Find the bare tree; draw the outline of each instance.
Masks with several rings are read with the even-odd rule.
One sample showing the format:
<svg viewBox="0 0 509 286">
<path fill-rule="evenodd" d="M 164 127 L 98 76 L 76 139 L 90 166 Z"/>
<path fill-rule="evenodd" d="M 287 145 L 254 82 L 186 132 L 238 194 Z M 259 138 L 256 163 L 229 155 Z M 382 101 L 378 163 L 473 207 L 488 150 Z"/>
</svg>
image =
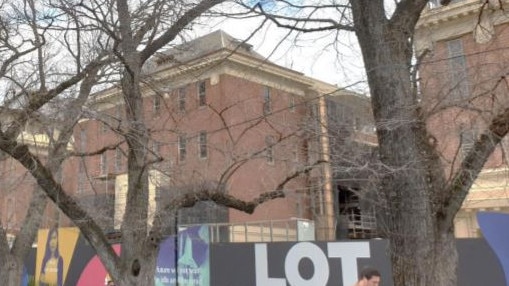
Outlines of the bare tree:
<svg viewBox="0 0 509 286">
<path fill-rule="evenodd" d="M 336 35 L 336 41 L 341 41 L 339 35 L 344 32 L 355 32 L 362 52 L 370 92 L 378 142 L 379 158 L 382 165 L 379 176 L 378 204 L 382 206 L 378 222 L 382 232 L 390 241 L 395 285 L 456 285 L 457 256 L 454 243 L 453 220 L 473 183 L 484 165 L 508 131 L 508 107 L 493 109 L 484 129 L 464 155 L 456 158 L 457 163 L 444 167 L 439 149 L 432 131 L 426 126 L 430 113 L 428 102 L 423 105 L 416 80 L 415 59 L 421 59 L 414 54 L 413 41 L 416 25 L 428 1 L 387 1 L 357 0 L 338 3 L 334 1 L 312 4 L 312 2 L 274 1 L 288 9 L 269 9 L 261 3 L 251 6 L 253 12 L 263 16 L 276 25 L 300 33 L 323 31 L 333 31 Z M 492 84 L 493 89 L 499 88 L 502 81 Z M 451 1 L 441 1 L 445 6 Z"/>
<path fill-rule="evenodd" d="M 171 221 L 168 217 L 181 208 L 190 207 L 202 201 L 209 201 L 250 214 L 259 206 L 271 200 L 297 193 L 286 187 L 326 162 L 319 156 L 314 160 L 302 159 L 300 166 L 287 158 L 278 164 L 274 152 L 282 144 L 303 144 L 294 124 L 291 129 L 282 124 L 284 117 L 278 117 L 268 104 L 263 106 L 264 114 L 235 124 L 227 117 L 231 110 L 246 106 L 246 102 L 233 102 L 227 106 L 209 106 L 221 124 L 218 129 L 229 144 L 218 148 L 226 160 L 222 166 L 208 166 L 217 178 L 211 182 L 206 176 L 179 174 L 182 181 L 195 180 L 190 190 L 161 203 L 154 214 L 150 214 L 150 175 L 152 170 L 172 171 L 164 166 L 165 160 L 155 148 L 158 132 L 172 132 L 181 144 L 187 140 L 179 129 L 165 130 L 165 124 L 153 126 L 149 124 L 145 110 L 148 94 L 163 98 L 166 91 L 153 87 L 161 82 L 144 72 L 156 60 L 156 53 L 185 33 L 199 17 L 223 1 L 199 1 L 195 3 L 176 1 L 154 1 L 135 3 L 120 0 L 116 1 L 53 1 L 49 3 L 24 2 L 22 7 L 10 5 L 5 15 L 24 22 L 31 32 L 32 38 L 23 42 L 28 48 L 19 53 L 7 37 L 3 43 L 6 50 L 13 53 L 12 59 L 4 62 L 3 80 L 13 86 L 14 93 L 6 98 L 5 106 L 17 108 L 2 124 L 0 149 L 23 166 L 33 177 L 44 194 L 35 193 L 29 217 L 34 217 L 33 222 L 25 224 L 30 232 L 25 238 L 22 230 L 10 250 L 6 239 L 2 238 L 2 254 L 11 259 L 9 252 L 24 251 L 15 260 L 14 267 L 7 258 L 1 275 L 19 277 L 23 259 L 39 225 L 37 220 L 44 209 L 46 196 L 77 226 L 96 251 L 112 278 L 121 285 L 152 285 L 159 246 Z M 127 197 L 120 230 L 122 249 L 120 256 L 114 252 L 105 234 L 105 229 L 98 219 L 60 180 L 62 164 L 69 156 L 86 158 L 106 155 L 113 150 L 120 150 L 127 156 Z M 224 191 L 235 172 L 259 159 L 277 165 L 287 162 L 288 168 L 277 171 L 273 181 L 265 186 L 267 191 L 239 198 Z M 26 142 L 17 139 L 30 119 L 50 117 L 50 104 L 59 104 L 56 111 L 67 111 L 55 117 L 47 134 L 50 141 L 48 158 L 40 156 Z M 95 150 L 83 150 L 77 147 L 71 151 L 68 147 L 81 119 L 98 122 L 116 134 L 111 141 Z M 270 136 L 260 139 L 256 148 L 249 150 L 242 149 L 245 139 L 261 125 L 270 131 Z M 104 111 L 108 105 L 100 100 L 112 94 L 117 106 L 124 106 L 124 117 L 121 121 Z M 90 93 L 96 84 L 104 91 L 89 99 Z M 189 187 L 181 184 L 167 185 L 172 191 Z M 178 116 L 170 112 L 168 120 L 176 121 Z M 155 219 L 151 224 L 147 223 L 152 215 Z M 243 47 L 243 42 L 237 42 L 237 47 Z M 48 54 L 58 56 L 54 61 Z"/>
<path fill-rule="evenodd" d="M 49 45 L 50 38 L 62 35 L 54 26 L 55 16 L 40 17 L 46 11 L 39 13 L 37 4 L 32 1 L 25 1 L 20 6 L 4 1 L 2 5 L 1 26 L 1 50 L 2 56 L 0 76 L 4 92 L 2 98 L 2 151 L 15 159 L 26 153 L 41 154 L 40 158 L 30 164 L 39 164 L 57 177 L 64 161 L 67 147 L 73 131 L 73 127 L 79 118 L 80 110 L 92 87 L 100 65 L 96 63 L 86 66 L 81 56 L 97 57 L 97 54 L 84 53 L 75 57 L 75 67 L 54 68 L 56 57 L 51 49 L 61 49 L 62 54 L 73 51 L 72 47 L 75 42 L 63 42 L 53 45 Z M 20 202 L 31 198 L 29 202 L 15 205 L 16 200 L 12 200 L 13 215 L 25 206 L 28 210 L 22 223 L 16 226 L 15 238 L 11 243 L 6 238 L 11 229 L 8 217 L 1 231 L 1 259 L 0 278 L 8 285 L 19 285 L 25 259 L 29 252 L 42 220 L 47 203 L 47 197 L 42 189 L 35 187 L 33 193 L 27 192 L 34 183 L 29 174 L 22 182 L 24 186 L 13 187 L 21 189 L 11 191 L 11 196 L 20 198 Z M 56 98 L 69 97 L 71 88 L 75 90 L 79 96 L 69 98 L 65 106 L 69 112 L 54 119 L 48 110 L 41 108 Z M 4 156 L 4 162 L 12 166 L 8 170 L 10 178 L 15 178 L 16 168 L 9 158 Z M 54 132 L 59 121 L 70 123 Z M 47 146 L 38 146 L 42 137 L 47 138 Z M 76 35 L 76 30 L 69 30 L 65 37 Z M 77 67 L 73 72 L 68 72 L 67 68 L 71 70 Z M 36 133 L 23 133 L 28 130 Z M 55 84 L 57 78 L 62 80 Z M 78 39 L 77 43 L 85 43 Z"/>
</svg>

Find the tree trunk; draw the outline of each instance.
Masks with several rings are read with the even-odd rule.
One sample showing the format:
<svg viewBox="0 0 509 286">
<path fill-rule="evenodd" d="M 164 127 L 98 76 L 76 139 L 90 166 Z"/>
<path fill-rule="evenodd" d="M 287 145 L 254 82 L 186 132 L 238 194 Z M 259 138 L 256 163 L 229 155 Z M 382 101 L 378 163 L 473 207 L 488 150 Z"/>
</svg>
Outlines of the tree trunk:
<svg viewBox="0 0 509 286">
<path fill-rule="evenodd" d="M 379 216 L 381 230 L 389 240 L 395 285 L 451 286 L 456 284 L 456 273 L 457 257 L 451 221 L 444 221 L 439 211 L 441 205 L 437 195 L 445 186 L 445 178 L 439 157 L 429 142 L 424 120 L 421 115 L 411 81 L 412 36 L 419 13 L 414 19 L 409 15 L 399 15 L 399 19 L 387 20 L 383 1 L 357 0 L 351 2 L 357 36 L 362 52 L 370 89 L 379 145 L 379 154 L 382 165 L 379 195 L 382 207 Z"/>
<path fill-rule="evenodd" d="M 156 266 L 157 256 L 158 251 L 151 250 L 145 253 L 141 253 L 137 258 L 130 260 L 128 264 L 127 261 L 122 261 L 124 262 L 120 272 L 121 276 L 116 282 L 116 285 L 125 286 L 133 286 L 150 285 L 154 285 L 154 279 Z"/>
<path fill-rule="evenodd" d="M 0 279 L 2 285 L 9 286 L 17 286 L 21 285 L 21 277 L 23 270 L 24 265 L 23 261 L 12 255 L 9 255 L 1 266 L 0 271 Z"/>
<path fill-rule="evenodd" d="M 120 277 L 115 277 L 121 286 L 140 285 L 154 285 L 154 277 L 159 239 L 152 242 L 148 236 L 148 227 L 149 184 L 148 175 L 149 166 L 148 151 L 149 133 L 144 120 L 143 98 L 141 88 L 141 68 L 143 64 L 137 51 L 135 42 L 133 38 L 127 1 L 117 1 L 117 6 L 120 18 L 120 29 L 122 36 L 122 49 L 124 57 L 124 71 L 121 80 L 122 93 L 126 109 L 126 118 L 129 129 L 125 137 L 128 148 L 128 187 L 124 217 L 121 228 L 122 238 L 122 250 L 120 256 Z"/>
</svg>

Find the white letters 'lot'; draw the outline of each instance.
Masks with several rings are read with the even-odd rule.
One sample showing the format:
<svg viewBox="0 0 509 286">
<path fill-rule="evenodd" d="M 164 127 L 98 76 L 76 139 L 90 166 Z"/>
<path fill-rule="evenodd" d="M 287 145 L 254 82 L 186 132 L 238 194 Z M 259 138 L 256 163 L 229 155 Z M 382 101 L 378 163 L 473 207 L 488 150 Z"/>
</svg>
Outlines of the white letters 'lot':
<svg viewBox="0 0 509 286">
<path fill-rule="evenodd" d="M 285 274 L 286 278 L 272 278 L 268 276 L 267 244 L 255 244 L 255 256 L 256 286 L 286 286 L 287 281 L 292 286 L 325 286 L 329 278 L 330 270 L 328 258 L 341 258 L 341 269 L 343 285 L 351 285 L 355 283 L 357 279 L 357 258 L 370 258 L 370 252 L 369 242 L 331 242 L 327 243 L 327 254 L 322 251 L 317 245 L 310 242 L 302 242 L 296 244 L 289 249 L 285 259 Z M 303 278 L 300 273 L 298 267 L 300 262 L 303 258 L 307 258 L 313 263 L 314 269 L 313 276 L 308 279 Z"/>
</svg>

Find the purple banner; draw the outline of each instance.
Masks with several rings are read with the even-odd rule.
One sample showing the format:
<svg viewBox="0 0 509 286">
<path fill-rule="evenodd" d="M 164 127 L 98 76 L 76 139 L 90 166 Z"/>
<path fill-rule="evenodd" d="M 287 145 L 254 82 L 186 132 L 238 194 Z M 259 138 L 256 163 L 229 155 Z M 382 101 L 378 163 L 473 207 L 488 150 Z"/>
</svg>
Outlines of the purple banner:
<svg viewBox="0 0 509 286">
<path fill-rule="evenodd" d="M 179 286 L 210 286 L 210 271 L 209 267 L 210 263 L 209 250 L 209 234 L 207 226 L 196 226 L 187 228 L 179 232 L 177 240 L 174 236 L 168 238 L 161 244 L 157 264 L 155 279 L 155 285 L 159 286 L 176 285 L 177 279 Z M 177 243 L 177 248 L 174 247 Z"/>
</svg>

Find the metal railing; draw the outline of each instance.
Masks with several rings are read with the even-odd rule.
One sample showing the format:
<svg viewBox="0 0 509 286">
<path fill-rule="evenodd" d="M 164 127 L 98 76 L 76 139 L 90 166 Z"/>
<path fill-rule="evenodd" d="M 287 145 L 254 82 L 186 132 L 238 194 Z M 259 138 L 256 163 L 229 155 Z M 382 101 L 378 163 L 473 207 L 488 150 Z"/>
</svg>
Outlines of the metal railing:
<svg viewBox="0 0 509 286">
<path fill-rule="evenodd" d="M 301 241 L 314 240 L 314 221 L 296 218 L 285 220 L 270 220 L 235 223 L 224 223 L 202 224 L 208 226 L 210 235 L 210 242 L 215 243 L 234 242 L 232 243 L 245 242 L 265 242 L 288 241 Z M 182 227 L 193 226 L 191 225 L 186 225 Z"/>
</svg>

